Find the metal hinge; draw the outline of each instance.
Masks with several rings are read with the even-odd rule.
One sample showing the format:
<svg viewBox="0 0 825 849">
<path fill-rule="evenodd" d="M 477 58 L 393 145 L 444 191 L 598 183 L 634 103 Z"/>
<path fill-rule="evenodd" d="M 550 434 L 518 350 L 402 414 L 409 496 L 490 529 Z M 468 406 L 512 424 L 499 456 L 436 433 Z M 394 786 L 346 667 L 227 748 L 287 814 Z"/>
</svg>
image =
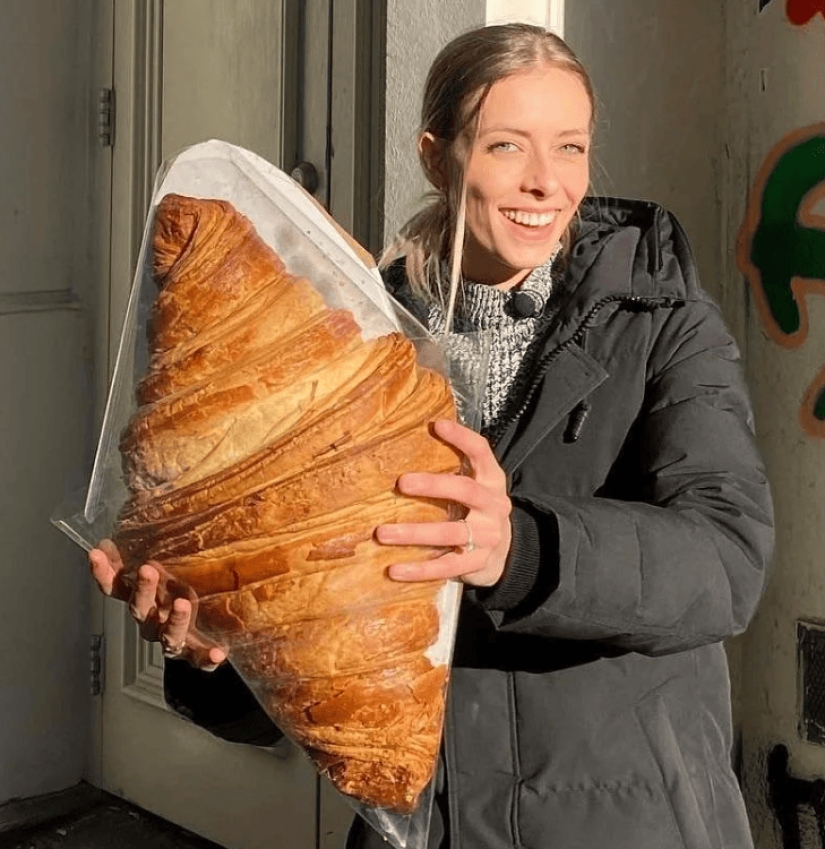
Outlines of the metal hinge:
<svg viewBox="0 0 825 849">
<path fill-rule="evenodd" d="M 114 143 L 115 111 L 115 101 L 113 88 L 104 88 L 99 90 L 97 110 L 97 116 L 98 138 L 102 147 L 112 147 Z"/>
<path fill-rule="evenodd" d="M 91 696 L 97 696 L 103 694 L 105 681 L 104 675 L 105 655 L 105 644 L 104 635 L 100 634 L 91 634 L 90 657 L 90 669 L 91 691 Z"/>
</svg>

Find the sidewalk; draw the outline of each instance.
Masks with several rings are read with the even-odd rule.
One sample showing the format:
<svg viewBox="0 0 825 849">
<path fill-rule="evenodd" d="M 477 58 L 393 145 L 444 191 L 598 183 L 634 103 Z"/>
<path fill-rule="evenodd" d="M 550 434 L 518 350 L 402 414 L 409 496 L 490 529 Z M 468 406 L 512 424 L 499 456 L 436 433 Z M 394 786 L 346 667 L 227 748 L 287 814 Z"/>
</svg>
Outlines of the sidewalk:
<svg viewBox="0 0 825 849">
<path fill-rule="evenodd" d="M 44 798 L 39 812 L 37 808 L 37 800 L 27 800 L 26 823 L 0 831 L 0 849 L 226 849 L 217 844 L 197 836 L 116 797 L 86 785 L 66 792 L 73 794 L 67 803 L 73 810 L 69 813 L 61 813 L 61 793 Z"/>
</svg>

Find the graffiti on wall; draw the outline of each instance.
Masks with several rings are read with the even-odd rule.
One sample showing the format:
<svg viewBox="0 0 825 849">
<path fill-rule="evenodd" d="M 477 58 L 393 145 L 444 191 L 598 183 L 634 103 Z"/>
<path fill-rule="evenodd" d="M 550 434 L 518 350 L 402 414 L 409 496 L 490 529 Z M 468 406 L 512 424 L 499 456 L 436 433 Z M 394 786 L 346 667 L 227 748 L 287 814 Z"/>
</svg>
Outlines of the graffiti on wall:
<svg viewBox="0 0 825 849">
<path fill-rule="evenodd" d="M 788 0 L 786 10 L 787 15 L 792 24 L 801 25 L 807 24 L 815 15 L 820 14 L 825 18 L 825 0 Z"/>
<path fill-rule="evenodd" d="M 820 14 L 825 18 L 825 0 L 786 0 L 786 13 L 789 20 L 796 25 L 806 25 L 815 15 Z M 759 0 L 759 11 L 762 12 L 773 0 Z"/>
<path fill-rule="evenodd" d="M 737 241 L 737 265 L 749 281 L 765 330 L 772 341 L 787 349 L 797 349 L 809 339 L 808 298 L 815 294 L 825 295 L 825 215 L 817 211 L 818 204 L 825 200 L 825 124 L 817 124 L 796 131 L 786 136 L 770 151 L 761 168 L 749 199 L 746 215 Z M 804 394 L 799 416 L 801 427 L 811 436 L 825 439 L 825 364 Z"/>
</svg>

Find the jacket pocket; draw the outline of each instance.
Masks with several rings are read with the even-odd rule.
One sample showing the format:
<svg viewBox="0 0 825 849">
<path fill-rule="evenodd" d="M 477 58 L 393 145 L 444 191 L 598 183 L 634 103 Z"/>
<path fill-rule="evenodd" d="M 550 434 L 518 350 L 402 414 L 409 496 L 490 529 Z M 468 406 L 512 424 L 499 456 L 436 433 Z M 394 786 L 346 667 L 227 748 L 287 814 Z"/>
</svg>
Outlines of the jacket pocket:
<svg viewBox="0 0 825 849">
<path fill-rule="evenodd" d="M 644 733 L 652 755 L 658 767 L 666 794 L 669 800 L 677 829 L 682 839 L 685 849 L 716 849 L 708 833 L 677 739 L 670 721 L 665 703 L 660 695 L 654 693 L 646 697 L 636 706 L 635 711 Z M 703 733 L 698 728 L 696 733 Z"/>
</svg>

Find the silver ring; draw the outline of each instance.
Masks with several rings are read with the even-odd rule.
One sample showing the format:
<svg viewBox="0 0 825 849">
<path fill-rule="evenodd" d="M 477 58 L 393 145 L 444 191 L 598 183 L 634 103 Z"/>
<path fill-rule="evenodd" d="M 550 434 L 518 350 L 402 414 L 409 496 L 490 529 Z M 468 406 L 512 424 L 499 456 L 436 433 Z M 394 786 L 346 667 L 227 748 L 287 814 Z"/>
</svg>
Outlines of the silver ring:
<svg viewBox="0 0 825 849">
<path fill-rule="evenodd" d="M 467 523 L 466 519 L 459 520 L 465 525 L 467 532 L 467 540 L 462 547 L 464 553 L 469 553 L 475 550 L 475 546 L 471 526 Z"/>
<path fill-rule="evenodd" d="M 163 657 L 172 659 L 180 657 L 186 645 L 186 640 L 175 646 L 170 645 L 165 635 L 162 635 L 160 639 Z"/>
</svg>

